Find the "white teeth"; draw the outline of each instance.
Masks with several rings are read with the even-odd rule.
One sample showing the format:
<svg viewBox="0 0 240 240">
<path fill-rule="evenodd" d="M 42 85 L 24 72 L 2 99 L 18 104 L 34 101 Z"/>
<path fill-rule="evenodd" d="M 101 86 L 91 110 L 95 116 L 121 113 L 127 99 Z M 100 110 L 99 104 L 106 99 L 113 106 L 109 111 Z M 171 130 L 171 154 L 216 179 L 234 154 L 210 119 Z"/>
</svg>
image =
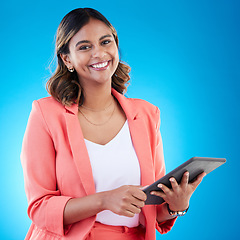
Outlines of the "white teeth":
<svg viewBox="0 0 240 240">
<path fill-rule="evenodd" d="M 108 62 L 103 62 L 105 63 L 97 64 L 92 65 L 92 67 L 97 68 L 102 68 L 106 66 L 107 66 Z"/>
</svg>

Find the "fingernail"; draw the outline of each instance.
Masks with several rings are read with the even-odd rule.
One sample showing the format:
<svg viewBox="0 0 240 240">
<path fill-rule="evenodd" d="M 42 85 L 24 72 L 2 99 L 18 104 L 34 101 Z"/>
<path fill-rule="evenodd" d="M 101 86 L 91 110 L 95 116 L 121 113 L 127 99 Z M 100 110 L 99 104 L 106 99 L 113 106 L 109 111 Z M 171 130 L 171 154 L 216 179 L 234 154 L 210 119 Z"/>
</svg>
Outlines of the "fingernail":
<svg viewBox="0 0 240 240">
<path fill-rule="evenodd" d="M 158 184 L 158 187 L 161 188 L 162 188 L 162 184 Z"/>
<path fill-rule="evenodd" d="M 169 181 L 174 182 L 174 178 L 170 178 Z"/>
<path fill-rule="evenodd" d="M 151 195 L 154 195 L 154 192 L 150 192 Z"/>
<path fill-rule="evenodd" d="M 189 172 L 186 172 L 186 176 L 189 176 Z"/>
</svg>

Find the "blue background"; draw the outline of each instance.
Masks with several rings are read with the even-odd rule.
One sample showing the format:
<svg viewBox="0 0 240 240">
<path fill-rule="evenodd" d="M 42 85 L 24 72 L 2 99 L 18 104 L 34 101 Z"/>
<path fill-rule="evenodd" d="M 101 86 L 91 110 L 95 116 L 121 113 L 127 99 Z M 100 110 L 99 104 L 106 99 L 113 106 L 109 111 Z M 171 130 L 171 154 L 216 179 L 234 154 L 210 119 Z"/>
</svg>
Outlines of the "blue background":
<svg viewBox="0 0 240 240">
<path fill-rule="evenodd" d="M 227 163 L 208 175 L 193 195 L 189 212 L 186 216 L 178 220 L 171 232 L 166 235 L 157 234 L 157 239 L 190 239 L 195 235 L 194 239 L 238 239 L 239 194 L 238 175 L 239 168 L 240 102 L 240 68 L 240 0 L 204 0 L 200 1 L 188 0 L 177 0 L 131 1 L 127 0 L 117 1 L 14 1 L 10 0 L 1 2 L 0 18 L 1 28 L 1 77 L 0 126 L 1 130 L 0 151 L 1 166 L 0 181 L 1 186 L 0 211 L 0 239 L 23 239 L 31 222 L 26 215 L 27 206 L 20 158 L 21 144 L 33 100 L 47 96 L 44 85 L 50 74 L 48 67 L 54 55 L 54 35 L 63 16 L 72 9 L 80 7 L 92 7 L 103 13 L 115 27 L 119 35 L 122 59 L 132 67 L 130 87 L 127 96 L 144 99 L 158 106 L 161 111 L 161 127 L 167 172 L 186 160 L 193 156 L 226 157 Z"/>
</svg>

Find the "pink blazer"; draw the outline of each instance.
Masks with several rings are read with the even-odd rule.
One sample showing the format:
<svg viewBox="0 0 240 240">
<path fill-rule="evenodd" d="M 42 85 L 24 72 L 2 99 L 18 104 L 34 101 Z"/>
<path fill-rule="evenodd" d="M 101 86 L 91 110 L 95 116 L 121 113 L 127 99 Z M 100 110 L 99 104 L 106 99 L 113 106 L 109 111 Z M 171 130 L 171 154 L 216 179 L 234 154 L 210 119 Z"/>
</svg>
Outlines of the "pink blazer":
<svg viewBox="0 0 240 240">
<path fill-rule="evenodd" d="M 31 226 L 25 239 L 55 240 L 60 239 L 83 240 L 89 233 L 95 221 L 96 217 L 94 216 L 71 225 L 63 226 L 63 216 L 64 208 L 68 200 L 72 198 L 83 197 L 87 195 L 95 193 L 95 188 L 90 161 L 77 115 L 78 109 L 76 104 L 70 107 L 64 106 L 51 97 L 47 97 L 33 102 L 32 110 L 28 122 L 26 131 L 24 136 L 21 157 L 24 175 L 26 193 L 29 205 L 28 208 L 28 214 L 32 222 Z M 165 167 L 164 163 L 161 136 L 159 130 L 160 122 L 159 109 L 147 102 L 142 100 L 126 98 L 112 88 L 112 93 L 116 98 L 122 107 L 128 120 L 132 141 L 140 163 L 141 173 L 141 185 L 145 186 L 150 184 L 165 174 Z M 167 233 L 174 224 L 175 220 L 171 220 L 158 224 L 156 220 L 156 206 L 146 206 L 142 209 L 141 218 L 141 222 L 146 228 L 145 240 L 155 240 L 155 228 L 161 233 Z"/>
</svg>

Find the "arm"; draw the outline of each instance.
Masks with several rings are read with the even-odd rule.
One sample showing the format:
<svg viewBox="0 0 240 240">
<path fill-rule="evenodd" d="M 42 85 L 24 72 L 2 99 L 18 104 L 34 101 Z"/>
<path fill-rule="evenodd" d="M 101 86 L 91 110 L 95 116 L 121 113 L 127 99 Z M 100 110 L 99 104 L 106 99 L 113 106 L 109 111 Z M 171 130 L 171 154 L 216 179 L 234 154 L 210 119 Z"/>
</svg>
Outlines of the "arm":
<svg viewBox="0 0 240 240">
<path fill-rule="evenodd" d="M 136 214 L 140 213 L 141 209 L 144 205 L 144 201 L 146 200 L 146 195 L 142 191 L 140 186 L 134 186 L 126 185 L 110 191 L 100 192 L 95 194 L 80 198 L 70 199 L 67 203 L 64 212 L 64 224 L 71 224 L 80 221 L 84 219 L 95 215 L 100 212 L 104 210 L 109 210 L 119 215 L 130 217 L 132 217 Z"/>
<path fill-rule="evenodd" d="M 50 130 L 49 130 L 44 118 L 42 111 L 38 102 L 34 101 L 23 140 L 21 156 L 25 185 L 25 189 L 28 201 L 28 214 L 30 218 L 38 227 L 59 235 L 64 235 L 68 230 L 68 228 L 64 228 L 63 223 L 63 212 L 66 204 L 71 197 L 63 196 L 57 188 L 56 172 L 55 165 L 55 149 Z"/>
<path fill-rule="evenodd" d="M 63 221 L 64 225 L 68 225 L 82 220 L 93 216 L 102 211 L 103 209 L 102 193 L 97 193 L 95 194 L 80 198 L 75 198 L 71 199 L 67 202 L 64 210 Z"/>
</svg>

